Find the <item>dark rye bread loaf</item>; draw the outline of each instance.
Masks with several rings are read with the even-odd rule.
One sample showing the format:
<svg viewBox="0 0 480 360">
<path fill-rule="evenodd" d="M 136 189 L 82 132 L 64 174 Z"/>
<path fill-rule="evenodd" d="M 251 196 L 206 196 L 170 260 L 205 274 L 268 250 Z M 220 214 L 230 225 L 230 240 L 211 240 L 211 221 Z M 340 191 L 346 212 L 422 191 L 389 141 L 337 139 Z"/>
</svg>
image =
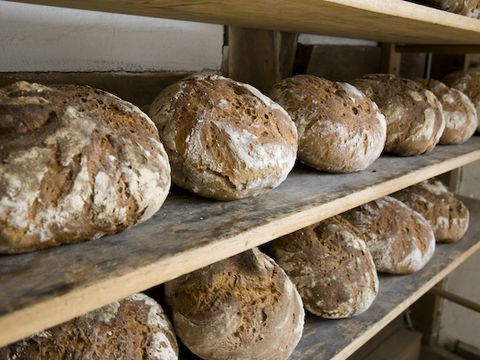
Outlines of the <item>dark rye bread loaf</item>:
<svg viewBox="0 0 480 360">
<path fill-rule="evenodd" d="M 115 302 L 67 322 L 0 349 L 0 360 L 54 360 L 77 359 L 102 360 L 178 360 L 178 348 L 172 327 L 159 304 L 152 299 L 143 294 L 135 294 L 117 302 Z"/>
<path fill-rule="evenodd" d="M 152 121 L 136 107 L 108 93 L 85 86 L 66 85 L 49 87 L 25 82 L 19 82 L 0 89 L 0 253 L 22 252 L 90 239 L 120 231 L 149 218 L 160 208 L 168 192 L 170 184 L 170 169 L 167 157 Z"/>
<path fill-rule="evenodd" d="M 443 83 L 437 80 L 431 79 L 417 79 L 416 81 L 427 89 L 432 91 L 442 104 L 445 122 L 445 129 L 440 140 L 440 144 L 461 144 L 467 141 L 473 135 L 477 128 L 478 124 L 478 120 L 476 110 L 474 105 L 466 95 L 457 89 L 451 88 L 447 86 Z"/>
<path fill-rule="evenodd" d="M 378 292 L 378 280 L 375 265 L 361 234 L 345 220 L 339 216 L 335 216 L 282 237 L 269 243 L 269 249 L 277 263 L 282 267 L 296 286 L 302 298 L 305 308 L 313 314 L 332 319 L 349 317 L 357 315 L 368 309 L 373 302 Z"/>
<path fill-rule="evenodd" d="M 379 157 L 383 149 L 386 136 L 386 122 L 384 117 L 378 109 L 377 105 L 354 87 L 346 83 L 333 82 L 311 75 L 298 75 L 281 81 L 274 86 L 270 95 L 274 101 L 278 102 L 290 114 L 298 130 L 299 142 L 298 154 L 299 160 L 309 166 L 322 171 L 337 173 L 353 172 L 365 169 Z"/>
<path fill-rule="evenodd" d="M 446 11 L 474 18 L 479 18 L 480 14 L 480 0 L 423 0 L 423 3 Z"/>
<path fill-rule="evenodd" d="M 172 308 L 172 317 L 177 334 L 185 345 L 194 353 L 206 360 L 283 360 L 288 358 L 300 339 L 303 330 L 304 314 L 301 298 L 291 281 L 280 267 L 256 248 L 186 275 L 167 283 L 165 287 L 167 304 Z"/>
<path fill-rule="evenodd" d="M 416 155 L 431 151 L 439 141 L 445 127 L 445 123 L 441 104 L 432 92 L 425 89 L 414 81 L 397 77 L 389 74 L 372 74 L 353 81 L 354 84 L 375 102 L 385 116 L 387 123 L 387 137 L 385 147 L 385 152 L 405 156 Z"/>
<path fill-rule="evenodd" d="M 454 242 L 460 240 L 467 230 L 469 223 L 469 212 L 463 202 L 457 199 L 441 182 L 434 179 L 430 179 L 407 188 L 392 195 L 422 215 L 430 224 L 434 232 L 437 242 Z"/>
<path fill-rule="evenodd" d="M 373 201 L 342 214 L 341 215 L 355 227 L 363 235 L 375 263 L 377 271 L 395 274 L 408 274 L 422 269 L 433 255 L 435 247 L 435 240 L 433 232 L 428 222 L 418 213 L 399 201 L 389 196 L 386 196 L 380 199 Z"/>
<path fill-rule="evenodd" d="M 279 185 L 286 177 L 294 165 L 297 148 L 297 131 L 290 117 L 285 110 L 252 87 L 217 75 L 201 74 L 189 77 L 163 90 L 158 96 L 150 108 L 150 114 L 158 129 L 172 166 L 172 177 L 175 184 L 199 195 L 221 200 L 231 200 L 257 195 Z"/>
<path fill-rule="evenodd" d="M 477 115 L 479 122 L 477 129 L 480 131 L 480 70 L 472 70 L 468 72 L 455 72 L 450 74 L 446 76 L 443 80 L 447 85 L 459 90 L 469 97 L 469 98 L 473 103 L 476 109 Z"/>
</svg>

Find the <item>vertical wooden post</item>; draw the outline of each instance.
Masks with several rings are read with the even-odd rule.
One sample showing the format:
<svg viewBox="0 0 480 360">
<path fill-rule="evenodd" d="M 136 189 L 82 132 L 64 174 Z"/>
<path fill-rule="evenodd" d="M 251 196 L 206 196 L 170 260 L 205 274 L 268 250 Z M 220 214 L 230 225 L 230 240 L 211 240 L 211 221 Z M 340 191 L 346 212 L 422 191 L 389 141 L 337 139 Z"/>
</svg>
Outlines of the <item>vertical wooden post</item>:
<svg viewBox="0 0 480 360">
<path fill-rule="evenodd" d="M 381 70 L 383 73 L 387 73 L 396 75 L 400 75 L 401 58 L 401 54 L 395 51 L 395 44 L 389 43 L 382 43 L 381 66 Z"/>
<path fill-rule="evenodd" d="M 273 84 L 283 78 L 291 75 L 294 61 L 298 34 L 266 30 L 261 30 L 233 27 L 229 27 L 228 30 L 228 72 L 230 77 L 236 80 L 250 84 L 254 86 L 264 93 L 268 94 Z"/>
</svg>

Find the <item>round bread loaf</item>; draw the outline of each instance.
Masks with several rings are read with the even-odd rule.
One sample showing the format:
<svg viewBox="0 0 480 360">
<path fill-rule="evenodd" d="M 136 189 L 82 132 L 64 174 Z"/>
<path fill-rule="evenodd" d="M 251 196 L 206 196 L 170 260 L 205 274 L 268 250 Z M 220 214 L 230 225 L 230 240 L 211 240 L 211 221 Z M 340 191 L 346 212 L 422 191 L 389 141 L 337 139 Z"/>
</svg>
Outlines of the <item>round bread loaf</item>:
<svg viewBox="0 0 480 360">
<path fill-rule="evenodd" d="M 108 93 L 85 86 L 66 85 L 49 87 L 25 82 L 18 82 L 0 89 L 0 253 L 11 253 L 29 251 L 65 243 L 71 243 L 94 238 L 120 231 L 149 218 L 160 208 L 170 188 L 170 169 L 167 157 L 152 121 L 136 107 Z"/>
<path fill-rule="evenodd" d="M 467 141 L 474 133 L 478 125 L 478 120 L 476 110 L 474 105 L 466 95 L 457 89 L 451 88 L 447 86 L 443 83 L 437 80 L 431 79 L 418 79 L 417 82 L 429 90 L 432 91 L 442 104 L 445 122 L 445 129 L 440 140 L 440 144 L 461 144 Z"/>
<path fill-rule="evenodd" d="M 285 108 L 292 118 L 297 128 L 299 140 L 298 149 L 298 156 L 300 161 L 318 170 L 335 173 L 353 172 L 365 169 L 379 157 L 383 149 L 386 136 L 386 122 L 384 117 L 378 109 L 377 105 L 354 87 L 345 83 L 333 82 L 311 75 L 298 75 L 281 81 L 274 86 L 270 95 L 272 99 Z"/>
<path fill-rule="evenodd" d="M 165 287 L 167 304 L 171 307 L 173 320 L 176 331 L 184 344 L 194 353 L 206 360 L 278 360 L 287 359 L 299 341 L 303 330 L 304 313 L 300 296 L 292 283 L 283 270 L 272 260 L 256 248 L 186 275 L 167 283 Z"/>
<path fill-rule="evenodd" d="M 469 223 L 469 212 L 465 205 L 459 200 L 439 181 L 431 179 L 412 186 L 392 195 L 407 205 L 414 210 L 421 214 L 430 224 L 434 232 L 437 242 L 454 242 L 460 240 L 467 230 Z"/>
<path fill-rule="evenodd" d="M 172 168 L 172 177 L 175 184 L 199 195 L 220 200 L 231 200 L 257 195 L 279 185 L 286 177 L 295 163 L 297 147 L 297 131 L 290 117 L 285 110 L 252 87 L 217 75 L 202 74 L 187 78 L 163 90 L 151 106 L 150 113 L 159 130 L 161 139 L 169 156 Z"/>
<path fill-rule="evenodd" d="M 50 360 L 71 359 L 138 360 L 178 360 L 178 348 L 172 327 L 159 304 L 152 299 L 143 294 L 135 294 L 117 302 L 115 302 L 67 322 L 0 349 L 0 360 L 27 360 L 46 359 Z"/>
<path fill-rule="evenodd" d="M 385 147 L 386 152 L 404 156 L 416 155 L 431 151 L 439 141 L 445 127 L 445 123 L 441 104 L 432 92 L 425 89 L 414 81 L 397 77 L 389 74 L 372 74 L 353 81 L 354 85 L 375 101 L 386 118 L 387 124 L 387 136 Z"/>
<path fill-rule="evenodd" d="M 435 239 L 434 234 L 428 222 L 418 213 L 394 198 L 387 196 L 361 206 L 342 214 L 364 237 L 368 248 L 373 258 L 377 271 L 395 274 L 408 274 L 422 269 L 432 256 L 435 248 Z"/>
<path fill-rule="evenodd" d="M 466 73 L 462 72 L 455 72 L 446 76 L 443 81 L 448 85 L 459 90 L 469 97 L 473 103 L 476 109 L 477 116 L 479 120 L 477 130 L 480 131 L 480 70 L 474 70 Z"/>
<path fill-rule="evenodd" d="M 478 18 L 480 15 L 480 4 L 479 0 L 423 0 L 424 3 L 428 5 L 433 6 L 446 11 L 474 18 Z"/>
<path fill-rule="evenodd" d="M 375 265 L 362 236 L 345 219 L 336 216 L 289 234 L 269 243 L 269 248 L 274 258 L 287 274 L 296 286 L 302 298 L 305 308 L 313 314 L 332 319 L 349 317 L 357 315 L 368 309 L 373 302 L 378 292 L 378 280 Z"/>
</svg>

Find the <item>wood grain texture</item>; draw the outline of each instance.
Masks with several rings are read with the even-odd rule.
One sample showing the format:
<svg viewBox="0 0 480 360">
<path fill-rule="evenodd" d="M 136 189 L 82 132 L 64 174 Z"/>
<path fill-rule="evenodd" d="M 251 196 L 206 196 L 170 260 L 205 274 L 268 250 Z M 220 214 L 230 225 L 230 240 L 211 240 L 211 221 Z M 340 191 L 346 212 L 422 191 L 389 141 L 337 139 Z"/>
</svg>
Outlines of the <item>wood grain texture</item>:
<svg viewBox="0 0 480 360">
<path fill-rule="evenodd" d="M 472 221 L 469 230 L 462 240 L 455 244 L 438 244 L 434 256 L 424 269 L 414 274 L 403 276 L 380 275 L 380 290 L 377 299 L 368 311 L 352 319 L 333 321 L 326 320 L 311 316 L 307 316 L 304 334 L 300 343 L 292 356 L 290 360 L 300 360 L 345 359 L 350 355 L 431 288 L 473 254 L 480 249 L 480 222 Z M 478 218 L 480 214 L 480 200 L 462 198 L 471 212 L 472 219 Z"/>
<path fill-rule="evenodd" d="M 93 241 L 20 255 L 0 257 L 0 329 L 9 329 L 0 333 L 0 346 L 4 345 L 134 293 L 148 288 L 264 243 L 283 235 L 449 170 L 480 159 L 480 137 L 475 137 L 463 145 L 439 146 L 430 154 L 414 157 L 382 157 L 367 170 L 354 174 L 330 175 L 299 167 L 278 188 L 259 197 L 230 202 L 217 202 L 197 197 L 175 189 L 159 212 L 149 221 L 130 230 Z"/>
<path fill-rule="evenodd" d="M 443 44 L 480 44 L 480 21 L 462 16 L 400 0 L 287 0 L 274 2 L 266 0 L 211 0 L 207 1 L 189 0 L 85 0 L 81 1 L 69 0 L 20 0 L 20 2 L 129 14 L 214 23 L 243 27 L 308 33 L 376 40 L 385 42 Z"/>
</svg>

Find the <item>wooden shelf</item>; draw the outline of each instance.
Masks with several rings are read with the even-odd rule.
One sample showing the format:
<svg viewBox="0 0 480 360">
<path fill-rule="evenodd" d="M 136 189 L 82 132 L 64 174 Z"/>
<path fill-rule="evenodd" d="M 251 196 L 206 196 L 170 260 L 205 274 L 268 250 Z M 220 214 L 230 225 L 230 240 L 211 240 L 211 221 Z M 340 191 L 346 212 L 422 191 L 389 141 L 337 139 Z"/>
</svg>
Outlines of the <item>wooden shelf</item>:
<svg viewBox="0 0 480 360">
<path fill-rule="evenodd" d="M 381 1 L 377 0 L 295 0 L 274 1 L 266 0 L 211 0 L 207 1 L 189 0 L 180 1 L 164 0 L 85 0 L 81 1 L 69 0 L 20 0 L 20 2 L 138 15 L 213 23 L 253 28 L 290 31 L 374 40 L 388 42 L 415 44 L 480 44 L 480 21 L 462 16 L 400 0 Z"/>
<path fill-rule="evenodd" d="M 307 316 L 304 333 L 301 341 L 290 360 L 300 360 L 345 359 L 357 350 L 384 327 L 405 310 L 413 303 L 458 266 L 480 249 L 480 222 L 476 221 L 480 216 L 480 201 L 466 198 L 462 198 L 470 211 L 471 220 L 469 230 L 462 240 L 454 244 L 437 244 L 434 256 L 424 269 L 414 274 L 403 276 L 396 276 L 380 275 L 380 293 L 371 308 L 364 313 L 351 319 L 337 320 L 327 320 L 312 316 Z"/>
<path fill-rule="evenodd" d="M 193 196 L 179 190 L 170 195 L 162 209 L 149 221 L 130 230 L 97 240 L 20 255 L 0 257 L 0 329 L 9 329 L 0 333 L 0 346 L 4 345 L 87 312 L 135 292 L 143 290 L 264 243 L 278 237 L 418 182 L 480 159 L 480 138 L 476 136 L 463 145 L 451 146 L 438 146 L 432 153 L 415 157 L 382 157 L 367 170 L 359 173 L 340 175 L 328 175 L 302 167 L 297 168 L 280 187 L 262 196 L 231 202 L 217 202 Z"/>
</svg>

